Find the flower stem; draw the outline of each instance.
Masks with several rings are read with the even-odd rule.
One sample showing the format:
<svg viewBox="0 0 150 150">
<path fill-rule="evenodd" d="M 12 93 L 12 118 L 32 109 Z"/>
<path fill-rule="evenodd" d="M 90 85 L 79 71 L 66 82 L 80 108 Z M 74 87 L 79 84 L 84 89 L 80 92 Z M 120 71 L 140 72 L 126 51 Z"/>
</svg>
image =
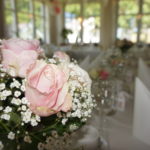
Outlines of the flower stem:
<svg viewBox="0 0 150 150">
<path fill-rule="evenodd" d="M 0 121 L 0 123 L 4 128 L 8 133 L 10 130 L 6 125 L 1 122 L 3 121 Z"/>
</svg>

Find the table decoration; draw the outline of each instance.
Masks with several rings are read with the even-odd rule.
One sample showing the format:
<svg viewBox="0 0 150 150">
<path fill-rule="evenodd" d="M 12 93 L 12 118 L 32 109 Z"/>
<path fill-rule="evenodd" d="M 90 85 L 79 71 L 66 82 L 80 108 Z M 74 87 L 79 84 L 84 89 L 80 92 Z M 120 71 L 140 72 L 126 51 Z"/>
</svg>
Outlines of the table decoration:
<svg viewBox="0 0 150 150">
<path fill-rule="evenodd" d="M 118 107 L 118 95 L 121 89 L 119 85 L 118 84 L 119 81 L 124 82 L 127 70 L 126 69 L 127 64 L 128 60 L 126 55 L 122 55 L 118 53 L 110 53 L 109 57 L 105 54 L 103 58 L 100 61 L 99 59 L 99 64 L 97 64 L 95 68 L 91 68 L 91 70 L 89 70 L 89 74 L 93 81 L 93 92 L 96 96 L 95 97 L 100 103 L 100 111 L 104 111 L 102 112 L 106 114 L 105 115 L 114 115 L 117 109 L 115 108 Z"/>
<path fill-rule="evenodd" d="M 91 93 L 91 80 L 87 72 L 80 68 L 75 60 L 71 60 L 67 54 L 60 52 L 55 53 L 52 58 L 46 58 L 42 57 L 44 52 L 40 47 L 39 42 L 35 40 L 10 39 L 8 40 L 2 40 L 2 44 L 0 47 L 2 58 L 0 66 L 0 150 L 6 149 L 9 150 L 23 150 L 27 149 L 31 150 L 35 149 L 42 150 L 65 150 L 69 149 L 71 136 L 71 133 L 75 131 L 86 123 L 87 119 L 91 116 L 92 111 L 96 104 L 94 97 Z"/>
<path fill-rule="evenodd" d="M 123 54 L 127 52 L 128 52 L 128 50 L 135 44 L 133 42 L 126 39 L 122 39 L 124 40 L 117 40 L 115 44 L 118 48 L 119 47 L 122 53 Z"/>
</svg>

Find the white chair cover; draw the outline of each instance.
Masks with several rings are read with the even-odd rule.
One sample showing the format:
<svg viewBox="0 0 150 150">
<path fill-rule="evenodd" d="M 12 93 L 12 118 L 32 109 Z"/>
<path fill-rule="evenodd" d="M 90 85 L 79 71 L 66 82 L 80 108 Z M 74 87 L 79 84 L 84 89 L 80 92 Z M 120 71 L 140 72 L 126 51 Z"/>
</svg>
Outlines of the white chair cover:
<svg viewBox="0 0 150 150">
<path fill-rule="evenodd" d="M 150 145 L 150 116 L 149 118 L 150 110 L 150 90 L 147 89 L 147 88 L 139 78 L 136 78 L 135 96 L 134 112 L 133 129 L 133 134 L 134 136 L 142 141 L 147 144 Z"/>
<path fill-rule="evenodd" d="M 150 73 L 149 69 L 146 65 L 142 59 L 139 60 L 139 64 L 138 77 L 136 78 L 135 89 L 135 100 L 134 105 L 133 130 L 133 134 L 134 136 L 142 141 L 147 144 L 150 145 L 150 116 L 149 118 L 150 110 Z"/>
<path fill-rule="evenodd" d="M 149 90 L 150 88 L 150 70 L 148 66 L 144 63 L 144 62 L 140 57 L 139 62 L 138 76 L 146 86 Z"/>
</svg>

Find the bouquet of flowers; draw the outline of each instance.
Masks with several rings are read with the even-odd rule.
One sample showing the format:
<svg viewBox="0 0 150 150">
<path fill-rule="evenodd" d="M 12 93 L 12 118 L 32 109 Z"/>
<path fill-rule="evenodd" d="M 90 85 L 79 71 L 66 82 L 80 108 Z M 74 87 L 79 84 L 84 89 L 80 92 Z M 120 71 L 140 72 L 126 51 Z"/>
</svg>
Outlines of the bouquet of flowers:
<svg viewBox="0 0 150 150">
<path fill-rule="evenodd" d="M 34 149 L 44 150 L 63 149 L 62 142 L 66 150 L 69 143 L 70 134 L 86 123 L 87 118 L 91 116 L 92 110 L 96 105 L 95 101 L 91 92 L 91 80 L 87 72 L 80 68 L 75 60 L 71 60 L 67 54 L 57 51 L 51 59 L 41 57 L 43 51 L 40 47 L 39 42 L 35 40 L 31 41 L 18 39 L 11 39 L 9 40 L 3 40 L 0 47 L 2 58 L 0 66 L 0 150 L 4 149 L 11 150 L 27 149 L 36 150 Z"/>
</svg>

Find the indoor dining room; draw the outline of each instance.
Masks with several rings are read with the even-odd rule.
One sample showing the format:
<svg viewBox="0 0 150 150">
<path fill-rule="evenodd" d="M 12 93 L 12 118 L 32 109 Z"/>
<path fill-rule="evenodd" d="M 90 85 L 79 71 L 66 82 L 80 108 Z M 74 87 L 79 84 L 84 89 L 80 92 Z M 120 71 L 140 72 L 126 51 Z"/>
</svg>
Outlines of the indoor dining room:
<svg viewBox="0 0 150 150">
<path fill-rule="evenodd" d="M 0 150 L 104 150 L 150 150 L 150 49 L 150 0 L 0 0 Z"/>
</svg>

